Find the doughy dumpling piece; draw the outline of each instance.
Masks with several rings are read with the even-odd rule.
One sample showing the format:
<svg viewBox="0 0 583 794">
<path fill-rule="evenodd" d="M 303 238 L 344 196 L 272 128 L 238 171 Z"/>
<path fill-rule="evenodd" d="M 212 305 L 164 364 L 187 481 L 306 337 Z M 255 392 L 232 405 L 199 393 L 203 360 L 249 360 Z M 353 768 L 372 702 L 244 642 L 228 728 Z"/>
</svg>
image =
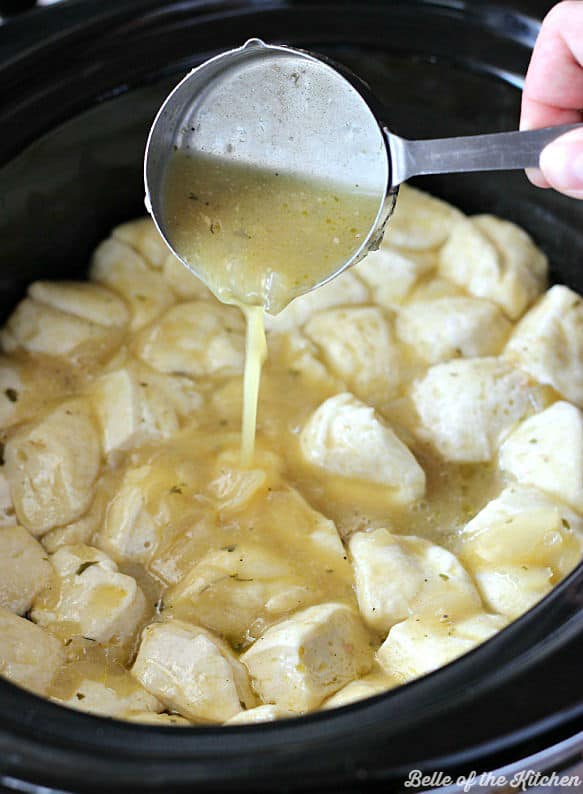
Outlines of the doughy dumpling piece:
<svg viewBox="0 0 583 794">
<path fill-rule="evenodd" d="M 169 452 L 167 457 L 165 453 L 145 465 L 127 469 L 121 483 L 116 483 L 117 491 L 109 504 L 104 522 L 96 538 L 96 544 L 105 550 L 119 563 L 135 563 L 148 564 L 157 552 L 161 541 L 164 549 L 175 540 L 180 546 L 193 541 L 197 549 L 196 558 L 200 559 L 202 547 L 196 536 L 195 527 L 204 521 L 208 526 L 202 533 L 207 543 L 211 544 L 212 508 L 202 494 L 203 485 L 198 482 L 196 465 L 180 455 Z M 195 562 L 191 557 L 189 566 Z"/>
<path fill-rule="evenodd" d="M 535 488 L 519 485 L 506 487 L 498 497 L 490 501 L 463 529 L 461 535 L 461 556 L 475 564 L 480 562 L 487 563 L 545 564 L 556 567 L 558 575 L 565 575 L 577 561 L 576 557 L 583 539 L 583 519 L 566 505 Z"/>
<path fill-rule="evenodd" d="M 132 639 L 146 612 L 146 600 L 134 578 L 118 572 L 117 565 L 100 550 L 89 546 L 63 546 L 51 558 L 51 562 L 60 579 L 58 598 L 55 603 L 52 597 L 37 599 L 30 616 L 36 623 L 59 630 L 58 623 L 68 636 L 81 636 L 102 644 L 111 643 L 118 646 L 126 646 Z"/>
<path fill-rule="evenodd" d="M 387 638 L 377 652 L 377 660 L 388 675 L 393 676 L 402 683 L 421 676 L 447 664 L 487 640 L 507 625 L 507 620 L 502 616 L 479 612 L 460 621 L 439 621 L 428 617 L 412 616 L 406 620 L 393 626 Z"/>
<path fill-rule="evenodd" d="M 28 290 L 28 295 L 35 300 L 54 309 L 107 328 L 111 327 L 116 328 L 125 326 L 129 319 L 129 312 L 124 302 L 112 291 L 102 286 L 88 282 L 75 282 L 71 281 L 49 282 L 40 281 L 32 284 Z"/>
<path fill-rule="evenodd" d="M 250 688 L 247 674 L 243 666 L 224 642 L 204 629 L 176 620 L 165 623 L 153 623 L 144 630 L 138 654 L 131 671 L 144 687 L 168 707 L 190 719 L 217 722 L 223 722 L 240 713 L 244 707 L 252 708 L 256 703 Z"/>
<path fill-rule="evenodd" d="M 163 262 L 163 273 L 165 281 L 171 288 L 176 296 L 181 300 L 216 300 L 213 294 L 207 286 L 176 257 L 170 253 Z"/>
<path fill-rule="evenodd" d="M 52 680 L 58 668 L 64 663 L 65 655 L 61 642 L 55 637 L 30 621 L 20 617 L 8 610 L 0 606 L 0 674 L 12 682 L 42 695 L 46 695 Z"/>
<path fill-rule="evenodd" d="M 68 545 L 87 544 L 98 529 L 102 526 L 106 509 L 111 498 L 111 483 L 117 479 L 116 471 L 113 471 L 99 478 L 96 484 L 95 497 L 89 508 L 82 517 L 64 526 L 51 530 L 42 537 L 42 545 L 50 553 L 56 552 L 61 546 Z"/>
<path fill-rule="evenodd" d="M 55 526 L 61 526 L 77 519 L 87 510 L 93 498 L 95 481 L 100 469 L 101 453 L 98 435 L 88 411 L 86 403 L 80 400 L 72 400 L 64 403 L 38 423 L 25 426 L 14 434 L 7 443 L 5 449 L 5 472 L 9 483 L 18 521 L 35 535 L 40 536 Z"/>
<path fill-rule="evenodd" d="M 474 296 L 487 299 L 498 305 L 511 319 L 517 319 L 546 287 L 547 261 L 545 256 L 534 244 L 526 232 L 511 223 L 492 216 L 482 215 L 467 219 L 460 219 L 453 227 L 448 240 L 440 252 L 440 271 L 442 275 L 464 288 Z"/>
<path fill-rule="evenodd" d="M 308 319 L 318 313 L 333 307 L 368 303 L 370 299 L 369 292 L 365 284 L 352 271 L 348 270 L 326 284 L 293 300 L 285 309 L 275 316 L 265 314 L 265 324 L 267 329 L 276 332 L 286 332 L 303 326 Z"/>
<path fill-rule="evenodd" d="M 457 297 L 467 297 L 463 289 L 452 282 L 439 276 L 435 276 L 429 279 L 424 280 L 409 294 L 407 301 L 407 305 L 420 301 L 429 301 L 442 298 Z"/>
<path fill-rule="evenodd" d="M 306 389 L 315 389 L 332 394 L 342 390 L 343 386 L 342 380 L 332 373 L 320 359 L 317 346 L 300 331 L 296 330 L 292 333 L 270 337 L 269 352 L 270 359 L 274 361 L 283 360 L 289 365 L 289 372 L 300 378 Z"/>
<path fill-rule="evenodd" d="M 456 360 L 432 366 L 424 377 L 415 383 L 412 390 L 412 397 L 421 422 L 420 435 L 431 442 L 446 460 L 462 463 L 477 463 L 491 460 L 502 437 L 514 424 L 542 406 L 540 390 L 525 374 L 501 358 L 477 358 Z"/>
<path fill-rule="evenodd" d="M 423 254 L 418 252 L 400 252 L 386 244 L 382 244 L 379 250 L 368 253 L 366 257 L 355 266 L 355 272 L 368 285 L 375 303 L 388 308 L 401 304 L 421 277 L 432 270 L 436 265 L 432 255 Z"/>
<path fill-rule="evenodd" d="M 133 677 L 127 674 L 121 675 L 106 675 L 104 681 L 83 678 L 76 684 L 74 693 L 69 698 L 50 698 L 55 702 L 73 709 L 104 716 L 124 718 L 127 712 L 153 713 L 162 710 L 163 706 L 157 699 L 143 688 Z"/>
<path fill-rule="evenodd" d="M 307 461 L 334 474 L 353 479 L 368 481 L 391 489 L 399 501 L 412 502 L 422 497 L 425 490 L 425 474 L 413 455 L 388 426 L 382 422 L 374 410 L 347 392 L 328 399 L 313 413 L 300 434 L 301 449 Z"/>
<path fill-rule="evenodd" d="M 474 574 L 475 579 L 489 608 L 513 620 L 526 612 L 543 598 L 554 586 L 553 573 L 551 567 L 539 566 L 530 567 L 521 565 L 498 565 L 494 567 L 477 568 Z"/>
<path fill-rule="evenodd" d="M 373 629 L 386 634 L 393 625 L 413 614 L 433 615 L 438 618 L 445 616 L 456 619 L 482 608 L 480 597 L 469 575 L 454 555 L 444 548 L 418 537 L 392 535 L 386 528 L 367 532 L 357 532 L 351 538 L 349 544 L 356 581 L 356 589 L 360 612 L 365 620 Z"/>
<path fill-rule="evenodd" d="M 42 546 L 22 526 L 0 528 L 0 605 L 22 615 L 29 610 L 35 597 L 51 580 L 53 572 L 46 553 Z"/>
<path fill-rule="evenodd" d="M 150 217 L 143 217 L 120 225 L 113 229 L 112 237 L 128 245 L 144 258 L 149 265 L 157 270 L 161 269 L 169 251 L 168 247 Z"/>
<path fill-rule="evenodd" d="M 107 455 L 118 449 L 130 449 L 139 445 L 148 439 L 167 438 L 178 430 L 179 424 L 174 405 L 165 396 L 161 390 L 148 388 L 126 367 L 106 374 L 97 380 L 93 387 L 92 396 L 96 414 L 101 427 L 103 452 Z"/>
<path fill-rule="evenodd" d="M 148 712 L 146 711 L 127 711 L 118 715 L 119 718 L 133 722 L 151 725 L 160 725 L 182 727 L 192 726 L 192 722 L 176 714 Z"/>
<path fill-rule="evenodd" d="M 149 268 L 142 257 L 126 244 L 114 238 L 109 238 L 99 245 L 93 256 L 90 273 L 91 279 L 108 287 L 121 295 L 130 308 L 132 316 L 130 330 L 135 331 L 150 323 L 174 303 L 174 296 L 170 288 L 165 282 L 161 273 Z"/>
<path fill-rule="evenodd" d="M 0 360 L 0 428 L 5 429 L 18 420 L 19 407 L 18 403 L 22 396 L 23 386 L 20 369 L 14 360 L 3 356 Z"/>
<path fill-rule="evenodd" d="M 150 560 L 159 542 L 158 528 L 147 507 L 147 483 L 150 473 L 149 467 L 145 466 L 128 471 L 118 492 L 110 503 L 103 528 L 98 537 L 98 544 L 116 559 L 144 563 Z"/>
<path fill-rule="evenodd" d="M 226 721 L 224 725 L 236 725 L 253 724 L 265 722 L 272 722 L 277 720 L 297 716 L 292 712 L 283 710 L 272 704 L 265 704 L 248 710 L 242 711 L 234 717 Z"/>
<path fill-rule="evenodd" d="M 186 575 L 179 584 L 167 590 L 164 596 L 164 607 L 190 622 L 203 625 L 234 642 L 241 642 L 257 619 L 268 620 L 314 601 L 314 593 L 284 557 L 268 549 L 239 543 L 222 549 L 209 551 Z"/>
<path fill-rule="evenodd" d="M 352 391 L 363 399 L 378 402 L 388 399 L 395 394 L 400 384 L 400 371 L 398 346 L 390 326 L 381 309 L 374 307 L 356 307 L 341 309 L 335 309 L 318 314 L 306 323 L 304 332 L 320 350 L 326 364 L 336 375 L 344 380 Z"/>
<path fill-rule="evenodd" d="M 550 385 L 566 399 L 583 407 L 583 299 L 576 293 L 561 284 L 551 288 L 523 318 L 513 331 L 504 351 L 505 355 L 541 383 Z"/>
<path fill-rule="evenodd" d="M 209 472 L 207 491 L 217 509 L 223 514 L 241 512 L 260 499 L 264 499 L 271 490 L 280 485 L 281 480 L 282 458 L 258 444 L 255 450 L 253 465 L 249 467 L 242 465 L 239 446 L 229 447 L 218 453 Z"/>
<path fill-rule="evenodd" d="M 303 712 L 318 707 L 326 697 L 337 691 L 350 681 L 367 673 L 372 666 L 372 650 L 367 633 L 359 617 L 346 605 L 335 603 L 324 603 L 298 612 L 292 617 L 268 629 L 241 657 L 252 678 L 254 687 L 263 701 L 293 712 Z"/>
<path fill-rule="evenodd" d="M 579 563 L 583 549 L 583 520 L 568 507 L 534 488 L 517 485 L 506 488 L 497 498 L 489 502 L 464 528 L 460 537 L 461 558 L 476 580 L 486 604 L 493 610 L 514 618 L 538 601 Z"/>
<path fill-rule="evenodd" d="M 171 309 L 151 328 L 144 333 L 139 344 L 139 354 L 142 360 L 160 372 L 172 374 L 183 374 L 193 377 L 211 375 L 222 376 L 238 374 L 242 371 L 245 345 L 245 328 L 241 312 L 237 309 L 206 301 L 194 301 L 180 304 Z"/>
<path fill-rule="evenodd" d="M 495 355 L 500 352 L 511 330 L 511 324 L 494 304 L 478 299 L 459 297 L 445 297 L 432 300 L 415 302 L 401 309 L 397 317 L 396 328 L 397 334 L 401 340 L 412 346 L 419 355 L 431 364 L 456 358 L 466 358 Z"/>
<path fill-rule="evenodd" d="M 500 448 L 499 459 L 500 468 L 522 484 L 531 485 L 556 496 L 579 512 L 583 512 L 583 414 L 579 409 L 567 402 L 557 402 L 545 410 L 525 420 L 506 439 Z"/>
<path fill-rule="evenodd" d="M 392 245 L 415 250 L 422 250 L 438 248 L 445 242 L 455 222 L 463 216 L 461 212 L 447 203 L 408 185 L 401 185 L 396 206 L 387 228 L 387 241 Z"/>
<path fill-rule="evenodd" d="M 5 526 L 13 527 L 15 523 L 14 509 L 10 492 L 10 486 L 6 476 L 2 473 L 0 473 L 0 527 Z"/>
<path fill-rule="evenodd" d="M 70 356 L 81 357 L 85 355 L 100 354 L 110 351 L 117 340 L 117 334 L 113 339 L 109 330 L 100 325 L 40 303 L 27 297 L 15 309 L 0 334 L 0 340 L 4 351 L 11 354 L 21 349 L 34 354 L 44 354 L 52 356 Z"/>
<path fill-rule="evenodd" d="M 399 682 L 387 674 L 380 668 L 372 671 L 367 675 L 348 684 L 325 701 L 322 707 L 324 709 L 335 708 L 353 703 L 385 692 L 395 687 Z"/>
</svg>

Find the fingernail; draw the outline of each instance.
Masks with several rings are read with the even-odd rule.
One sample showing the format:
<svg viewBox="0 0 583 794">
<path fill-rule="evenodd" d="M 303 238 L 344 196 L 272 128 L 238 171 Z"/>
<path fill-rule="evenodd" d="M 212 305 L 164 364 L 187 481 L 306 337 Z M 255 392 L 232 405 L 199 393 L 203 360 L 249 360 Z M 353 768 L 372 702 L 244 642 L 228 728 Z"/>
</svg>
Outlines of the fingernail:
<svg viewBox="0 0 583 794">
<path fill-rule="evenodd" d="M 540 159 L 540 166 L 544 176 L 552 186 L 561 191 L 571 194 L 583 194 L 583 133 L 578 130 L 576 135 L 571 133 L 558 139 L 547 146 L 542 153 Z"/>
<path fill-rule="evenodd" d="M 544 177 L 540 169 L 528 168 L 530 169 L 526 169 L 526 175 L 530 182 L 537 187 L 544 188 L 549 188 L 550 186 L 548 181 Z"/>
</svg>

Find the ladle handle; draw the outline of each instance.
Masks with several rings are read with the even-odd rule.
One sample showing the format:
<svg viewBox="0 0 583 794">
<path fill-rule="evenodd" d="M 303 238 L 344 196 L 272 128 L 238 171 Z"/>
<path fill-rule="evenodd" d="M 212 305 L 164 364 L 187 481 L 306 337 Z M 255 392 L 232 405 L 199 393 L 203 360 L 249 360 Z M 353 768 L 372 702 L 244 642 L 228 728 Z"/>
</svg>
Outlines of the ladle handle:
<svg viewBox="0 0 583 794">
<path fill-rule="evenodd" d="M 548 144 L 568 131 L 583 127 L 582 123 L 578 123 L 525 131 L 516 131 L 482 135 L 428 140 L 406 140 L 385 130 L 385 134 L 388 141 L 392 168 L 392 187 L 414 176 L 447 173 L 523 169 L 538 166 L 541 152 Z"/>
</svg>

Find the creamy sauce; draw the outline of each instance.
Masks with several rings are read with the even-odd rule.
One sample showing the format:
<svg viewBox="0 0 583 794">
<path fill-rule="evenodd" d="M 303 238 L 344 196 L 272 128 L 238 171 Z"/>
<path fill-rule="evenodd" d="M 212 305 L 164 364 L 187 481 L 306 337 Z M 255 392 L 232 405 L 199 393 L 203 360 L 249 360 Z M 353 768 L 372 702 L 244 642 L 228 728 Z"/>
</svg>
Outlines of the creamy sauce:
<svg viewBox="0 0 583 794">
<path fill-rule="evenodd" d="M 262 307 L 244 306 L 243 308 L 247 323 L 245 362 L 243 385 L 243 406 L 242 429 L 241 456 L 242 465 L 247 467 L 252 464 L 256 431 L 261 369 L 267 356 L 267 347 L 265 335 L 263 311 Z"/>
<path fill-rule="evenodd" d="M 319 183 L 295 176 L 262 170 L 220 159 L 176 152 L 171 159 L 166 174 L 163 205 L 168 238 L 181 257 L 223 302 L 237 305 L 244 310 L 248 325 L 245 374 L 242 443 L 242 460 L 246 466 L 252 462 L 261 367 L 266 354 L 263 326 L 263 310 L 276 313 L 283 309 L 292 299 L 324 281 L 353 257 L 364 243 L 378 213 L 378 199 L 360 191 L 357 184 L 349 188 Z"/>
<path fill-rule="evenodd" d="M 294 298 L 323 281 L 350 259 L 362 245 L 374 223 L 379 208 L 378 199 L 359 191 L 359 186 L 341 187 L 226 162 L 215 158 L 189 156 L 177 151 L 172 157 L 167 170 L 163 205 L 168 238 L 177 252 L 223 302 L 258 306 L 275 315 Z"/>
</svg>

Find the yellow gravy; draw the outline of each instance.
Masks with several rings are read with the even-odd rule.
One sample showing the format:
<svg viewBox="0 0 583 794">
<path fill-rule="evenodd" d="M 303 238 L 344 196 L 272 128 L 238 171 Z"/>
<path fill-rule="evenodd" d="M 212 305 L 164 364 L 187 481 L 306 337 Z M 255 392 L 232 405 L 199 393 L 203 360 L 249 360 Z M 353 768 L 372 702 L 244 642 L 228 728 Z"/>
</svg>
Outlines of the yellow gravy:
<svg viewBox="0 0 583 794">
<path fill-rule="evenodd" d="M 254 168 L 213 157 L 187 154 L 181 151 L 172 155 L 165 179 L 163 203 L 167 235 L 173 247 L 222 302 L 236 304 L 244 310 L 248 325 L 246 353 L 242 439 L 242 462 L 248 466 L 252 461 L 261 367 L 266 355 L 263 312 L 278 313 L 293 299 L 326 279 L 354 256 L 364 243 L 378 213 L 378 199 L 360 191 L 357 183 L 348 189 L 286 174 Z"/>
</svg>

